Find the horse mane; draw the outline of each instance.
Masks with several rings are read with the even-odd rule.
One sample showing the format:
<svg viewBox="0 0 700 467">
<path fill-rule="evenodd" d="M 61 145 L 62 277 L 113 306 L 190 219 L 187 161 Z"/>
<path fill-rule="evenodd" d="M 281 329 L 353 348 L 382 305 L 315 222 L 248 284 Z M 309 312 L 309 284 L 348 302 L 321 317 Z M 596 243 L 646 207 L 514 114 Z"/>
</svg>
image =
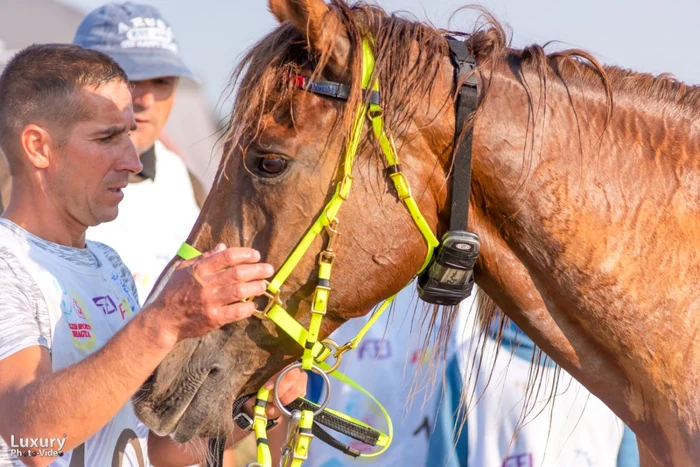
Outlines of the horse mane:
<svg viewBox="0 0 700 467">
<path fill-rule="evenodd" d="M 535 73 L 540 85 L 539 103 L 529 102 L 533 108 L 545 108 L 547 87 L 555 80 L 604 94 L 606 103 L 605 130 L 611 121 L 614 108 L 613 98 L 626 95 L 643 96 L 685 115 L 696 115 L 700 99 L 700 88 L 688 86 L 667 75 L 654 76 L 613 67 L 604 67 L 587 51 L 576 49 L 547 53 L 544 46 L 532 45 L 520 50 L 511 48 L 509 33 L 487 10 L 477 7 L 467 7 L 480 13 L 475 25 L 469 34 L 439 29 L 405 15 L 389 14 L 379 7 L 359 2 L 350 4 L 343 0 L 332 0 L 329 6 L 335 9 L 351 43 L 350 96 L 347 103 L 339 107 L 339 116 L 336 123 L 347 135 L 353 120 L 355 110 L 363 98 L 361 90 L 361 56 L 363 34 L 370 33 L 374 39 L 375 65 L 373 79 L 378 79 L 381 86 L 381 102 L 386 128 L 399 141 L 423 103 L 429 98 L 449 48 L 444 38 L 445 34 L 465 37 L 470 50 L 479 64 L 474 72 L 482 75 L 481 108 L 488 97 L 490 79 L 496 67 L 515 63 L 518 73 Z M 263 129 L 263 114 L 272 113 L 276 119 L 293 125 L 295 120 L 294 101 L 298 93 L 290 77 L 300 73 L 337 79 L 326 70 L 332 50 L 311 50 L 305 38 L 288 22 L 276 28 L 250 49 L 233 72 L 229 85 L 230 93 L 237 91 L 233 109 L 224 136 L 227 146 L 219 169 L 220 173 L 236 146 L 243 150 Z M 438 354 L 445 356 L 457 309 L 425 306 L 417 325 L 425 332 L 425 346 L 433 344 Z M 477 347 L 483 348 L 491 322 L 498 319 L 501 332 L 509 319 L 497 310 L 492 300 L 483 293 L 477 293 L 474 318 L 478 323 Z M 541 349 L 533 353 L 526 402 L 536 400 L 541 389 L 541 371 L 535 363 L 540 359 Z M 374 145 L 373 154 L 381 154 L 373 138 L 365 137 L 362 144 Z M 550 400 L 554 399 L 558 377 L 554 378 L 549 396 Z M 444 105 L 453 106 L 458 86 Z M 475 355 L 472 365 L 482 365 Z M 475 395 L 463 394 L 463 402 L 470 398 Z M 524 409 L 521 421 L 528 415 Z M 529 124 L 535 126 L 534 116 Z M 478 118 L 479 108 L 473 117 Z"/>
</svg>

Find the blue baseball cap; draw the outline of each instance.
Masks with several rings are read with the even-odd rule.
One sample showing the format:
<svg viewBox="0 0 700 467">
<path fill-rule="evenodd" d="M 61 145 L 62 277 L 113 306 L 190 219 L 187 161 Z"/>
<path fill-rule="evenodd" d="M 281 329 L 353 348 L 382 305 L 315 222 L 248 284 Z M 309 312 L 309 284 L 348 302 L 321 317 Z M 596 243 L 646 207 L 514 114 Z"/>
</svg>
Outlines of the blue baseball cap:
<svg viewBox="0 0 700 467">
<path fill-rule="evenodd" d="M 119 64 L 126 73 L 130 81 L 137 81 L 169 76 L 186 77 L 196 82 L 200 82 L 185 64 L 180 53 L 179 46 L 169 25 L 155 7 L 127 2 L 128 3 L 110 3 L 96 9 L 87 15 L 78 28 L 73 43 L 88 49 L 96 50 L 107 54 Z"/>
</svg>

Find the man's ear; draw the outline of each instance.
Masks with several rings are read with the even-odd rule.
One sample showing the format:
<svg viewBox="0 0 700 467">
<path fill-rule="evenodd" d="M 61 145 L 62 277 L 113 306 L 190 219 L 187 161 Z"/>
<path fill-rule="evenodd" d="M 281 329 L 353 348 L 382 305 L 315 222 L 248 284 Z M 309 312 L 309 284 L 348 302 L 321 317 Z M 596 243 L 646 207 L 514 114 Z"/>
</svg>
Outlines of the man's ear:
<svg viewBox="0 0 700 467">
<path fill-rule="evenodd" d="M 37 169 L 45 169 L 49 164 L 52 144 L 52 137 L 46 129 L 34 124 L 29 124 L 22 129 L 20 136 L 21 149 L 28 161 Z"/>
</svg>

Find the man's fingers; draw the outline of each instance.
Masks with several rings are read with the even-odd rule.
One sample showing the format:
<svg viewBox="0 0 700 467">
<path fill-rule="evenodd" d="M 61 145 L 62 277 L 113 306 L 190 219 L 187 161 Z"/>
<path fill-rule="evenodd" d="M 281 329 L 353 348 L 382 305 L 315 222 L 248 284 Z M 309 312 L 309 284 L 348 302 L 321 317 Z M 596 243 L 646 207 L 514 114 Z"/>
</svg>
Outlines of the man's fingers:
<svg viewBox="0 0 700 467">
<path fill-rule="evenodd" d="M 280 382 L 278 393 L 280 397 L 280 402 L 285 406 L 292 402 L 299 397 L 305 395 L 306 391 L 307 376 L 305 372 L 298 368 L 288 372 Z M 272 402 L 266 406 L 266 413 L 269 419 L 277 418 L 281 413 Z M 279 374 L 277 373 L 265 383 L 263 387 L 272 391 L 275 383 Z"/>
<path fill-rule="evenodd" d="M 210 256 L 202 259 L 194 266 L 198 275 L 202 277 L 217 273 L 223 270 L 240 264 L 251 263 L 257 263 L 260 259 L 260 253 L 256 250 L 250 248 L 238 247 L 224 249 L 226 250 L 216 252 Z"/>
<path fill-rule="evenodd" d="M 198 262 L 205 258 L 208 258 L 215 254 L 225 250 L 226 246 L 222 243 L 219 243 L 214 249 L 203 252 L 202 254 L 196 257 L 192 258 L 188 260 L 183 260 L 179 263 L 179 267 L 185 268 Z"/>
<path fill-rule="evenodd" d="M 255 263 L 253 264 L 241 264 L 224 270 L 218 273 L 208 276 L 205 280 L 207 286 L 216 287 L 222 287 L 243 282 L 248 282 L 270 278 L 274 273 L 274 268 L 270 265 L 266 263 Z"/>
<path fill-rule="evenodd" d="M 226 245 L 222 243 L 218 243 L 213 249 L 206 251 L 202 253 L 201 258 L 207 258 L 212 256 L 227 249 Z"/>
<path fill-rule="evenodd" d="M 261 280 L 256 280 L 256 281 L 237 283 L 217 288 L 213 293 L 214 303 L 218 303 L 222 305 L 232 304 L 247 299 L 262 295 L 266 289 L 266 284 Z"/>
<path fill-rule="evenodd" d="M 266 412 L 267 418 L 271 420 L 277 418 L 282 415 L 282 412 L 272 403 L 273 404 L 268 404 L 266 408 Z"/>
<path fill-rule="evenodd" d="M 305 395 L 306 391 L 307 375 L 303 370 L 297 368 L 287 373 L 280 383 L 278 394 L 280 395 L 280 400 L 283 405 L 287 405 L 299 397 Z"/>
<path fill-rule="evenodd" d="M 229 323 L 251 317 L 256 310 L 256 305 L 252 302 L 241 302 L 224 306 L 219 309 L 219 312 L 222 326 Z"/>
</svg>

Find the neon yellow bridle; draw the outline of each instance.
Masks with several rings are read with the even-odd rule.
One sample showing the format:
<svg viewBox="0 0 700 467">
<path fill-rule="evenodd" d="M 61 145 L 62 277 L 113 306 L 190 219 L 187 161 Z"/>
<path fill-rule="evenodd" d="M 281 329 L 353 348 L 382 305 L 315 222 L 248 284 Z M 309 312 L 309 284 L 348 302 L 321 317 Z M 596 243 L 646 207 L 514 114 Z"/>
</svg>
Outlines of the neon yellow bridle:
<svg viewBox="0 0 700 467">
<path fill-rule="evenodd" d="M 334 242 L 337 235 L 338 213 L 344 201 L 348 199 L 353 180 L 352 173 L 353 165 L 362 135 L 365 119 L 368 118 L 388 165 L 394 170 L 389 173 L 399 198 L 403 202 L 427 244 L 426 258 L 418 274 L 428 265 L 439 242 L 421 212 L 411 193 L 408 181 L 400 169 L 398 158 L 393 141 L 386 133 L 381 104 L 364 101 L 358 105 L 341 167 L 341 178 L 332 197 L 318 217 L 268 284 L 265 294 L 269 304 L 261 311 L 256 312 L 257 318 L 270 320 L 299 344 L 304 349 L 299 366 L 305 370 L 322 371 L 358 389 L 378 404 L 387 419 L 390 434 L 381 436 L 377 444 L 383 448 L 370 454 L 361 454 L 362 458 L 378 456 L 387 449 L 394 433 L 389 415 L 373 396 L 337 370 L 344 353 L 357 347 L 366 333 L 393 301 L 396 295 L 385 300 L 361 330 L 356 337 L 340 347 L 330 339 L 320 342 L 318 338 L 322 320 L 326 313 L 331 290 L 330 285 L 331 269 L 335 259 Z M 280 297 L 280 290 L 316 238 L 324 231 L 328 234 L 328 242 L 325 249 L 319 254 L 318 280 L 313 296 L 308 330 L 286 311 Z M 315 412 L 304 410 L 295 422 L 294 442 L 290 454 L 292 467 L 299 467 L 306 458 L 311 438 L 310 432 Z M 271 458 L 266 433 L 267 420 L 264 406 L 255 404 L 253 425 L 258 443 L 258 464 L 264 467 L 271 466 Z M 375 62 L 370 39 L 364 38 L 363 43 L 362 70 L 362 90 L 369 90 Z M 178 252 L 179 256 L 186 260 L 199 256 L 201 252 L 184 242 Z M 265 402 L 270 396 L 270 390 L 261 389 L 256 397 Z M 336 360 L 332 366 L 324 362 L 332 353 Z M 371 85 L 371 90 L 379 93 L 379 83 L 375 80 Z M 333 412 L 360 425 L 365 425 L 344 415 Z"/>
</svg>

